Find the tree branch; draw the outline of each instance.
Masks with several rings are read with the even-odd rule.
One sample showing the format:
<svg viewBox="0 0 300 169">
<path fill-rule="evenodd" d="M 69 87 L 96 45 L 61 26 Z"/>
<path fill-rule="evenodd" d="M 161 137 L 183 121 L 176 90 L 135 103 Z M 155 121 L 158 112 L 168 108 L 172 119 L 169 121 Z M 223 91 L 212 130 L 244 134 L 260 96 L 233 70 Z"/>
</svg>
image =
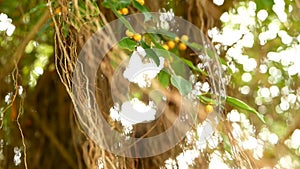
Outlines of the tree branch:
<svg viewBox="0 0 300 169">
<path fill-rule="evenodd" d="M 14 68 L 19 62 L 24 53 L 24 51 L 26 47 L 30 40 L 32 40 L 36 35 L 49 18 L 49 13 L 48 9 L 46 10 L 45 10 L 43 14 L 38 21 L 33 27 L 30 32 L 29 32 L 25 38 L 17 48 L 15 52 L 10 59 L 9 58 L 5 64 L 4 65 L 6 66 L 1 66 L 0 69 L 0 81 L 11 72 Z"/>
</svg>

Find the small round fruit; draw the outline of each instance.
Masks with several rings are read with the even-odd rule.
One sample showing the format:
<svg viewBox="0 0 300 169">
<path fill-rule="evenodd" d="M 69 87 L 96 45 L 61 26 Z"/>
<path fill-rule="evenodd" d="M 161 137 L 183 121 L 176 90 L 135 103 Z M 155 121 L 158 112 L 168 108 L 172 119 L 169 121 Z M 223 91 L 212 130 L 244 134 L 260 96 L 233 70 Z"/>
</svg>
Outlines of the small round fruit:
<svg viewBox="0 0 300 169">
<path fill-rule="evenodd" d="M 122 15 L 122 11 L 120 10 L 118 10 L 118 13 Z"/>
<path fill-rule="evenodd" d="M 55 9 L 54 12 L 55 15 L 61 15 L 62 9 L 63 8 L 59 7 Z"/>
<path fill-rule="evenodd" d="M 121 11 L 122 13 L 120 14 L 127 15 L 129 13 L 128 8 L 122 8 Z"/>
<path fill-rule="evenodd" d="M 144 5 L 145 1 L 143 0 L 136 0 L 140 5 Z"/>
<path fill-rule="evenodd" d="M 179 44 L 178 46 L 179 50 L 183 51 L 187 49 L 187 46 L 183 43 L 179 43 Z"/>
<path fill-rule="evenodd" d="M 177 44 L 178 43 L 180 39 L 178 38 L 180 37 L 175 37 L 174 40 Z"/>
<path fill-rule="evenodd" d="M 187 35 L 182 35 L 181 40 L 187 42 L 188 40 L 189 39 Z"/>
<path fill-rule="evenodd" d="M 133 37 L 134 35 L 134 33 L 128 30 L 127 29 L 125 33 L 127 37 Z"/>
<path fill-rule="evenodd" d="M 209 113 L 213 112 L 214 109 L 212 105 L 208 104 L 207 106 L 206 104 L 205 111 L 205 112 L 209 114 Z"/>
<path fill-rule="evenodd" d="M 167 46 L 168 44 L 169 49 L 173 49 L 175 46 L 175 42 L 170 40 L 170 41 L 167 42 Z"/>
<path fill-rule="evenodd" d="M 140 41 L 142 37 L 140 34 L 135 34 L 133 37 L 134 40 L 136 41 Z"/>
<path fill-rule="evenodd" d="M 169 46 L 167 44 L 163 44 L 162 46 L 165 50 L 169 50 Z"/>
</svg>

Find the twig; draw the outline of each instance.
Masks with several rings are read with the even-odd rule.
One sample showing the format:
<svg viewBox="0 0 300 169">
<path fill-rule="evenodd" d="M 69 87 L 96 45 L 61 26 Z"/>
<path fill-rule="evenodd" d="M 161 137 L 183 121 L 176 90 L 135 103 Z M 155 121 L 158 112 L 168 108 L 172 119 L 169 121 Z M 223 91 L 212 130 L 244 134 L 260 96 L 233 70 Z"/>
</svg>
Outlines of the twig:
<svg viewBox="0 0 300 169">
<path fill-rule="evenodd" d="M 17 96 L 18 92 L 17 88 L 18 88 L 17 82 L 15 78 L 13 77 L 15 76 L 12 76 L 14 82 L 15 90 L 15 91 L 9 104 L 5 109 L 1 112 L 0 113 L 4 114 L 3 115 L 3 116 L 0 126 L 0 130 L 1 130 L 4 124 L 4 120 L 6 113 L 7 110 L 12 107 L 15 100 Z M 16 66 L 12 73 L 13 75 L 15 70 L 17 71 L 16 68 Z M 0 75 L 1 77 L 1 73 Z"/>
<path fill-rule="evenodd" d="M 20 116 L 23 114 L 24 110 L 24 97 L 21 97 L 20 103 L 19 110 L 16 121 L 18 126 L 19 132 L 20 130 L 20 135 L 21 135 L 24 154 L 24 159 L 23 157 L 25 169 L 28 169 L 27 160 L 27 148 L 25 143 L 25 139 L 21 125 L 19 121 Z M 18 92 L 18 87 L 19 89 L 17 77 L 18 77 L 18 72 L 17 65 L 16 65 L 14 70 L 16 71 L 15 76 L 15 78 L 13 75 L 14 84 L 16 92 L 15 93 L 15 98 Z"/>
<path fill-rule="evenodd" d="M 21 125 L 19 121 L 20 115 L 23 114 L 24 109 L 23 106 L 24 102 L 24 98 L 22 98 L 20 102 L 20 106 L 18 115 L 16 120 L 20 133 L 22 139 L 22 143 L 24 150 L 23 149 L 24 153 L 24 159 L 23 157 L 25 168 L 26 169 L 28 169 L 27 160 L 27 148 L 25 143 L 25 139 Z"/>
</svg>

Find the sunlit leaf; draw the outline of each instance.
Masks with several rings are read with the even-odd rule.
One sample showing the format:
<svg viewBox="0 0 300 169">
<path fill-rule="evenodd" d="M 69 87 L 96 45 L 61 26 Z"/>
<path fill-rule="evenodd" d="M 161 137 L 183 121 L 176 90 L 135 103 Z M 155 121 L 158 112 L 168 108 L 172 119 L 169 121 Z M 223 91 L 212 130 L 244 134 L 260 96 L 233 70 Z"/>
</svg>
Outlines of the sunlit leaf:
<svg viewBox="0 0 300 169">
<path fill-rule="evenodd" d="M 176 34 L 164 29 L 149 29 L 148 31 L 155 34 L 160 34 L 168 37 L 172 39 L 174 39 L 177 35 Z"/>
<path fill-rule="evenodd" d="M 47 3 L 44 3 L 37 5 L 28 12 L 28 14 L 31 14 L 39 10 L 39 9 L 46 8 L 47 7 Z"/>
<path fill-rule="evenodd" d="M 147 44 L 145 41 L 140 41 L 140 45 L 141 43 L 142 48 L 147 49 L 151 47 L 148 45 Z M 144 36 L 145 36 L 145 35 L 144 34 Z"/>
<path fill-rule="evenodd" d="M 197 43 L 193 42 L 192 43 L 188 42 L 184 42 L 186 45 L 193 49 L 198 50 L 198 51 L 203 49 L 203 46 Z"/>
<path fill-rule="evenodd" d="M 144 6 L 140 4 L 136 1 L 133 1 L 133 6 L 137 9 L 144 14 L 145 18 L 145 21 L 149 21 L 150 20 L 152 16 L 150 12 L 149 14 L 149 10 Z"/>
<path fill-rule="evenodd" d="M 171 82 L 173 86 L 177 88 L 181 95 L 185 96 L 186 95 L 192 90 L 192 83 L 184 79 L 183 77 L 175 75 L 172 75 L 171 78 Z"/>
<path fill-rule="evenodd" d="M 205 104 L 210 104 L 217 105 L 218 104 L 216 100 L 210 98 L 205 96 L 206 95 L 199 95 L 198 98 L 199 96 L 199 100 Z"/>
<path fill-rule="evenodd" d="M 146 54 L 148 54 L 145 56 L 150 58 L 153 59 L 153 60 L 156 64 L 158 67 L 160 64 L 159 56 L 157 56 L 157 54 L 151 49 L 145 49 Z"/>
<path fill-rule="evenodd" d="M 262 9 L 271 10 L 272 10 L 273 4 L 274 6 L 274 1 L 272 0 L 262 0 L 264 1 L 259 0 L 255 0 L 256 6 L 257 6 L 256 10 L 258 11 Z"/>
<path fill-rule="evenodd" d="M 265 123 L 265 122 L 263 114 L 262 114 L 258 112 L 253 108 L 244 102 L 238 99 L 233 97 L 227 96 L 226 99 L 226 103 L 227 103 L 232 106 L 245 110 L 249 111 L 250 112 L 255 114 L 261 121 Z"/>
<path fill-rule="evenodd" d="M 158 75 L 158 79 L 160 83 L 163 87 L 168 87 L 170 82 L 170 74 L 165 71 L 162 70 Z"/>
<path fill-rule="evenodd" d="M 227 135 L 223 133 L 221 133 L 221 136 L 223 141 L 222 142 L 224 146 L 225 151 L 231 154 L 232 154 L 231 148 L 232 150 L 231 145 L 231 144 Z"/>
<path fill-rule="evenodd" d="M 150 38 L 152 43 L 154 44 L 156 48 L 166 50 L 161 46 L 162 45 L 158 43 L 159 38 L 158 37 L 157 35 L 153 34 L 149 34 L 151 33 L 148 34 Z"/>
<path fill-rule="evenodd" d="M 104 0 L 102 3 L 103 6 L 107 8 L 114 8 L 119 9 L 125 7 L 127 7 L 129 4 L 130 6 L 131 0 Z"/>
<path fill-rule="evenodd" d="M 123 49 L 126 49 L 130 51 L 133 51 L 137 45 L 137 43 L 129 38 L 127 37 L 122 38 L 119 42 L 119 47 Z"/>
<path fill-rule="evenodd" d="M 191 61 L 183 58 L 181 58 L 182 61 L 193 70 L 201 73 L 206 76 L 208 76 L 207 72 L 206 72 L 203 70 L 202 70 L 195 66 L 194 65 Z"/>
</svg>

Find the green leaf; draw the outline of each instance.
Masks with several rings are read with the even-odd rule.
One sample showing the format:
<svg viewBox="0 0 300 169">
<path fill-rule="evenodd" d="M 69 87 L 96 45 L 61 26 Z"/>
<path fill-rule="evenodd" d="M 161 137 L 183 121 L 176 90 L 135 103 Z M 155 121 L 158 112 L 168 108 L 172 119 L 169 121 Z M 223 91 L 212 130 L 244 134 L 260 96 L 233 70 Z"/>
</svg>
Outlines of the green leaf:
<svg viewBox="0 0 300 169">
<path fill-rule="evenodd" d="M 171 78 L 171 82 L 173 86 L 177 88 L 180 93 L 180 94 L 185 96 L 186 95 L 192 90 L 192 86 L 191 82 L 190 82 L 186 80 L 180 76 L 174 75 L 172 75 Z"/>
<path fill-rule="evenodd" d="M 137 9 L 144 14 L 145 18 L 145 22 L 149 21 L 152 17 L 151 13 L 149 11 L 146 7 L 140 4 L 136 1 L 134 0 L 133 2 L 133 6 Z"/>
<path fill-rule="evenodd" d="M 130 31 L 134 33 L 136 33 L 130 23 L 119 13 L 115 7 L 113 7 L 111 8 L 114 13 L 121 21 L 129 30 Z"/>
<path fill-rule="evenodd" d="M 119 47 L 123 49 L 126 49 L 130 51 L 133 51 L 137 45 L 137 43 L 129 38 L 127 37 L 122 38 L 119 42 Z"/>
<path fill-rule="evenodd" d="M 158 43 L 158 42 L 160 38 L 155 34 L 153 34 L 149 33 L 149 35 L 148 33 L 149 37 L 154 45 L 156 45 L 154 46 L 159 49 L 166 50 L 161 46 L 162 45 Z"/>
<path fill-rule="evenodd" d="M 143 97 L 143 93 L 141 92 L 133 92 L 132 94 L 133 98 L 137 98 L 141 100 Z"/>
<path fill-rule="evenodd" d="M 125 7 L 126 7 L 131 4 L 131 0 L 117 0 L 117 1 L 120 6 L 120 8 Z"/>
<path fill-rule="evenodd" d="M 102 3 L 102 5 L 106 8 L 114 8 L 118 9 L 126 7 L 129 5 L 130 5 L 131 1 L 132 0 L 104 0 Z"/>
<path fill-rule="evenodd" d="M 147 30 L 147 31 L 154 34 L 158 34 L 166 36 L 171 39 L 174 39 L 177 35 L 174 33 L 167 30 L 161 29 L 151 29 Z"/>
<path fill-rule="evenodd" d="M 69 26 L 66 24 L 62 24 L 62 28 L 63 36 L 66 38 L 68 36 L 69 32 Z"/>
<path fill-rule="evenodd" d="M 163 70 L 158 74 L 158 79 L 161 85 L 166 88 L 167 87 L 169 86 L 170 82 L 170 74 Z"/>
<path fill-rule="evenodd" d="M 231 154 L 232 154 L 231 148 L 232 150 L 231 145 L 231 144 L 227 135 L 223 133 L 221 133 L 221 136 L 223 141 L 221 142 L 223 142 L 225 151 L 226 151 Z"/>
<path fill-rule="evenodd" d="M 147 42 L 143 41 L 140 41 L 142 48 L 147 49 L 151 47 L 145 43 Z"/>
<path fill-rule="evenodd" d="M 171 59 L 172 57 L 172 55 L 171 57 L 172 53 L 164 49 L 156 48 L 154 48 L 154 52 L 159 56 L 161 56 L 167 59 Z"/>
<path fill-rule="evenodd" d="M 153 49 L 148 48 L 150 49 L 145 49 L 146 55 L 147 53 L 146 57 L 148 57 L 152 59 L 153 59 L 153 60 L 156 64 L 158 67 L 160 64 L 159 56 L 153 51 Z"/>
<path fill-rule="evenodd" d="M 112 8 L 114 6 L 111 0 L 105 0 L 102 2 L 102 6 L 104 6 L 106 8 Z"/>
<path fill-rule="evenodd" d="M 37 5 L 28 12 L 28 14 L 31 14 L 37 11 L 42 8 L 47 7 L 47 3 L 43 3 L 38 5 Z"/>
<path fill-rule="evenodd" d="M 226 99 L 226 103 L 227 103 L 232 106 L 245 110 L 250 111 L 248 112 L 254 113 L 264 124 L 265 122 L 264 118 L 263 114 L 262 114 L 258 112 L 253 108 L 249 106 L 249 105 L 242 101 L 238 99 L 233 97 L 227 96 Z"/>
<path fill-rule="evenodd" d="M 199 95 L 198 98 L 199 96 L 199 100 L 205 104 L 210 104 L 217 105 L 218 104 L 216 100 L 209 98 L 203 95 Z"/>
<path fill-rule="evenodd" d="M 211 58 L 214 58 L 215 53 L 213 53 L 215 52 L 209 49 L 207 50 L 206 51 L 207 55 Z"/>
<path fill-rule="evenodd" d="M 201 73 L 206 76 L 208 76 L 207 72 L 206 72 L 203 70 L 202 70 L 195 66 L 194 65 L 191 61 L 183 58 L 181 58 L 182 61 L 193 70 Z"/>
<path fill-rule="evenodd" d="M 193 42 L 192 43 L 188 42 L 184 42 L 186 45 L 193 49 L 198 50 L 198 51 L 203 50 L 203 46 L 197 43 Z"/>
<path fill-rule="evenodd" d="M 259 0 L 255 0 L 256 6 L 257 6 L 256 11 L 258 11 L 262 9 L 267 9 L 265 10 L 271 11 L 274 4 L 274 1 L 272 0 L 262 0 L 264 1 Z"/>
</svg>

